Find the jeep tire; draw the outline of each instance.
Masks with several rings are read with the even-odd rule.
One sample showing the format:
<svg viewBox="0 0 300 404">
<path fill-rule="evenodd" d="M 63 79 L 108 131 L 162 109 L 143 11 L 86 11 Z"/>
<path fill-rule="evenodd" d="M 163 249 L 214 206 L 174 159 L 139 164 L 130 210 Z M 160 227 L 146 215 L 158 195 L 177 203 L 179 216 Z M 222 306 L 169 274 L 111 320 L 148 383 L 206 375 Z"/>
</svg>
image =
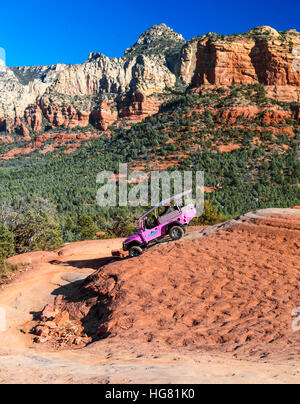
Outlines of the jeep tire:
<svg viewBox="0 0 300 404">
<path fill-rule="evenodd" d="M 185 232 L 183 228 L 179 226 L 173 226 L 169 231 L 169 235 L 171 238 L 171 239 L 175 241 L 180 239 L 184 236 Z"/>
<path fill-rule="evenodd" d="M 129 251 L 129 255 L 131 258 L 135 257 L 140 256 L 143 252 L 142 248 L 138 246 L 135 246 L 131 247 Z"/>
</svg>

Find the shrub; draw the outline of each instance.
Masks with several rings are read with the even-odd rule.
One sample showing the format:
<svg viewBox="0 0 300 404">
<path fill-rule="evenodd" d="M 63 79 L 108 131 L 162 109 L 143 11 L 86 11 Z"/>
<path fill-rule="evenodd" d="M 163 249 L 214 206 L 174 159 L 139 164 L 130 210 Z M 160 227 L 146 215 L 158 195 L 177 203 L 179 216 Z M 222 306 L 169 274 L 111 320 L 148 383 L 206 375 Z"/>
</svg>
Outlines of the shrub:
<svg viewBox="0 0 300 404">
<path fill-rule="evenodd" d="M 4 200 L 0 206 L 0 219 L 14 236 L 15 252 L 20 253 L 41 250 L 52 250 L 58 248 L 62 243 L 62 233 L 55 207 L 49 200 L 37 197 L 35 199 L 21 198 L 18 205 L 14 207 L 9 201 Z"/>
<path fill-rule="evenodd" d="M 91 216 L 87 215 L 88 214 L 84 214 L 79 217 L 78 226 L 78 228 L 80 235 L 81 240 L 84 240 L 95 239 L 96 235 L 96 234 L 99 230 L 95 224 Z"/>
<path fill-rule="evenodd" d="M 219 223 L 225 222 L 227 220 L 218 210 L 213 204 L 212 201 L 208 200 L 204 202 L 204 208 L 202 216 L 193 220 L 191 225 L 213 225 Z"/>
<path fill-rule="evenodd" d="M 8 229 L 5 225 L 1 224 L 0 225 L 0 259 L 4 260 L 9 257 L 13 255 L 14 255 L 15 251 L 14 244 L 14 234 L 8 230 Z"/>
<path fill-rule="evenodd" d="M 0 285 L 7 282 L 11 279 L 13 272 L 17 270 L 17 267 L 10 264 L 4 261 L 0 258 Z"/>
<path fill-rule="evenodd" d="M 60 226 L 55 220 L 42 211 L 37 214 L 31 212 L 26 216 L 23 219 L 17 226 L 14 232 L 15 236 L 15 241 L 16 251 L 19 253 L 42 250 L 49 251 L 53 250 L 61 246 L 62 242 L 62 234 Z"/>
<path fill-rule="evenodd" d="M 14 248 L 14 235 L 7 228 L 7 227 L 1 224 L 0 227 L 0 285 L 6 281 L 10 280 L 12 272 L 17 268 L 5 262 L 5 259 L 13 255 L 15 251 Z"/>
<path fill-rule="evenodd" d="M 112 227 L 112 232 L 115 236 L 120 237 L 127 237 L 137 231 L 137 226 L 132 223 L 131 221 L 120 216 L 117 216 L 115 220 Z"/>
</svg>

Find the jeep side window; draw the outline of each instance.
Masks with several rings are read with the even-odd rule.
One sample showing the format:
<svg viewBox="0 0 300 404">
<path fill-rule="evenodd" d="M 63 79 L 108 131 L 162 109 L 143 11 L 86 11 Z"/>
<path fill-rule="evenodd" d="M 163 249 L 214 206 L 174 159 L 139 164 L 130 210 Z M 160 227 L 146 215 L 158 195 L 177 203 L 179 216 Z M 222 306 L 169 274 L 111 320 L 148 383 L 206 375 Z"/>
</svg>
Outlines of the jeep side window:
<svg viewBox="0 0 300 404">
<path fill-rule="evenodd" d="M 154 217 L 151 219 L 146 219 L 145 222 L 145 227 L 147 230 L 151 230 L 153 228 L 157 226 L 156 218 Z"/>
</svg>

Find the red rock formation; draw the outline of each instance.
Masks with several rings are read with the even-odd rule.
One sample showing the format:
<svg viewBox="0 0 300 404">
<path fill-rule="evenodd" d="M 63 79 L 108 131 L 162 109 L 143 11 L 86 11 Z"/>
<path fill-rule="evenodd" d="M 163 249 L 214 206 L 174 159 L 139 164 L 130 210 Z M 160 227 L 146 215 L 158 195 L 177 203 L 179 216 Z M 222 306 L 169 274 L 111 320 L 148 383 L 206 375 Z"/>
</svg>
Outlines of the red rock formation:
<svg viewBox="0 0 300 404">
<path fill-rule="evenodd" d="M 293 61 L 295 57 L 292 53 L 289 44 L 279 41 L 256 40 L 244 39 L 232 42 L 224 41 L 208 41 L 198 44 L 197 67 L 197 71 L 193 81 L 193 85 L 197 86 L 202 84 L 229 85 L 233 83 L 240 84 L 247 84 L 259 82 L 267 86 L 300 86 L 300 73 L 293 70 Z"/>
<path fill-rule="evenodd" d="M 62 126 L 67 128 L 84 127 L 88 126 L 89 122 L 89 116 L 90 116 L 89 112 L 82 111 L 78 110 L 71 106 L 61 106 L 52 104 L 50 105 L 45 105 L 42 101 L 41 106 L 42 110 L 45 117 L 53 127 L 57 127 Z"/>
<path fill-rule="evenodd" d="M 42 112 L 38 105 L 30 105 L 25 111 L 24 116 L 27 123 L 29 127 L 31 127 L 34 132 L 40 132 L 42 129 Z"/>
<path fill-rule="evenodd" d="M 10 137 L 4 136 L 0 136 L 0 144 L 3 143 L 1 144 L 6 144 L 4 143 L 9 144 L 14 143 L 14 140 Z"/>
<path fill-rule="evenodd" d="M 299 86 L 294 86 L 290 85 L 280 86 L 275 85 L 273 86 L 265 86 L 266 94 L 269 97 L 280 101 L 289 102 L 300 102 L 300 90 Z"/>
<path fill-rule="evenodd" d="M 16 116 L 15 120 L 7 119 L 4 118 L 0 119 L 0 131 L 6 132 L 6 133 L 10 135 L 14 132 L 16 133 L 24 139 L 30 141 L 31 139 L 29 135 L 29 131 L 25 124 L 17 117 Z"/>
<path fill-rule="evenodd" d="M 295 56 L 292 52 L 291 45 L 278 40 L 269 41 L 265 39 L 257 40 L 250 54 L 251 60 L 256 72 L 257 77 L 259 82 L 265 85 L 272 85 L 283 86 L 290 85 L 300 87 L 300 72 L 295 71 L 293 68 L 293 63 Z"/>
<path fill-rule="evenodd" d="M 147 97 L 140 93 L 136 93 L 129 97 L 125 97 L 120 100 L 119 107 L 119 118 L 129 120 L 132 122 L 138 122 L 158 112 L 161 105 L 163 101 L 153 97 Z"/>
<path fill-rule="evenodd" d="M 152 352 L 155 346 L 208 351 L 218 353 L 230 352 L 236 355 L 279 358 L 298 358 L 299 336 L 291 327 L 291 311 L 299 304 L 299 259 L 300 215 L 297 210 L 269 209 L 249 214 L 221 225 L 207 228 L 201 232 L 190 233 L 181 243 L 156 245 L 135 260 L 124 260 L 105 265 L 88 277 L 81 286 L 81 294 L 76 299 L 58 298 L 48 308 L 50 322 L 53 317 L 53 309 L 63 313 L 67 311 L 72 321 L 82 322 L 93 339 L 110 337 L 108 344 L 132 341 L 136 344 L 152 344 Z M 52 340 L 56 344 L 61 343 L 61 337 L 58 333 Z M 38 321 L 37 326 L 45 325 Z"/>
<path fill-rule="evenodd" d="M 240 106 L 232 107 L 225 110 L 212 110 L 213 113 L 218 116 L 218 120 L 221 122 L 235 123 L 240 116 L 247 119 L 252 119 L 256 117 L 261 114 L 263 114 L 263 121 L 266 125 L 270 126 L 279 124 L 284 123 L 286 118 L 292 118 L 294 113 L 290 110 L 284 110 L 278 107 L 272 107 L 272 109 L 269 107 L 264 107 L 246 106 L 244 107 Z"/>
<path fill-rule="evenodd" d="M 9 119 L 4 118 L 0 118 L 0 131 L 7 132 L 9 134 L 13 133 L 12 132 L 13 122 Z"/>
<path fill-rule="evenodd" d="M 300 71 L 294 68 L 295 55 L 293 51 L 300 43 L 297 35 L 289 32 L 289 36 L 285 41 L 276 31 L 262 26 L 265 36 L 241 36 L 222 39 L 214 37 L 204 37 L 187 44 L 183 49 L 180 61 L 177 66 L 176 73 L 188 84 L 193 88 L 198 88 L 204 85 L 228 86 L 232 84 L 243 84 L 260 83 L 266 86 L 268 95 L 276 99 L 289 102 L 300 100 Z M 270 35 L 266 35 L 269 31 Z"/>
<path fill-rule="evenodd" d="M 62 107 L 56 104 L 46 105 L 42 103 L 41 107 L 45 117 L 53 127 L 57 127 L 62 126 L 71 129 L 77 127 L 84 127 L 88 126 L 91 122 L 96 128 L 101 130 L 105 130 L 113 123 L 118 119 L 118 115 L 117 111 L 112 109 L 106 102 L 102 102 L 98 109 L 91 112 L 78 110 L 71 106 L 68 107 L 64 106 Z"/>
<path fill-rule="evenodd" d="M 198 43 L 196 57 L 197 61 L 195 74 L 192 80 L 192 87 L 198 87 L 204 84 L 211 84 L 215 85 L 228 86 L 233 83 L 240 84 L 249 84 L 257 82 L 257 78 L 254 66 L 252 64 L 250 54 L 251 50 L 254 45 L 254 42 L 250 40 L 239 41 L 233 43 L 225 41 L 220 41 L 214 42 L 210 40 L 206 40 L 206 41 Z"/>
<path fill-rule="evenodd" d="M 0 117 L 0 131 L 5 131 L 6 129 L 6 121 L 5 119 L 1 119 Z"/>
<path fill-rule="evenodd" d="M 107 130 L 107 128 L 115 122 L 118 118 L 118 113 L 116 109 L 115 111 L 115 105 L 111 106 L 109 106 L 106 102 L 102 102 L 98 109 L 94 110 L 91 114 L 91 121 L 94 126 L 98 129 L 103 130 Z"/>
<path fill-rule="evenodd" d="M 24 138 L 24 140 L 30 141 L 31 140 L 30 133 L 28 129 L 24 123 L 22 122 L 17 122 L 15 129 L 16 133 L 17 133 Z"/>
</svg>

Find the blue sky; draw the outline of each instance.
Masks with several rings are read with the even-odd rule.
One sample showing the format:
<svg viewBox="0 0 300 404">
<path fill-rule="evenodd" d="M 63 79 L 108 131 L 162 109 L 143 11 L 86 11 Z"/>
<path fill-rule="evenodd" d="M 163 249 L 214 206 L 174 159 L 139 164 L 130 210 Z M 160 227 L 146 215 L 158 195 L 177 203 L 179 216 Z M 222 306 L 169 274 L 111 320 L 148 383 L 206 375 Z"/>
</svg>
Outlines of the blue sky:
<svg viewBox="0 0 300 404">
<path fill-rule="evenodd" d="M 156 0 L 99 1 L 91 0 L 53 0 L 46 3 L 36 0 L 16 1 L 2 3 L 0 11 L 0 47 L 4 48 L 6 52 L 7 64 L 11 66 L 26 65 L 43 65 L 59 63 L 81 63 L 86 60 L 90 52 L 101 52 L 111 57 L 122 56 L 125 49 L 133 44 L 141 33 L 152 25 L 164 22 L 187 39 L 210 31 L 225 34 L 244 32 L 256 26 L 269 25 L 278 30 L 285 30 L 294 28 L 300 31 L 300 0 L 271 1 L 267 0 L 231 1 L 174 0 L 170 1 Z"/>
</svg>

